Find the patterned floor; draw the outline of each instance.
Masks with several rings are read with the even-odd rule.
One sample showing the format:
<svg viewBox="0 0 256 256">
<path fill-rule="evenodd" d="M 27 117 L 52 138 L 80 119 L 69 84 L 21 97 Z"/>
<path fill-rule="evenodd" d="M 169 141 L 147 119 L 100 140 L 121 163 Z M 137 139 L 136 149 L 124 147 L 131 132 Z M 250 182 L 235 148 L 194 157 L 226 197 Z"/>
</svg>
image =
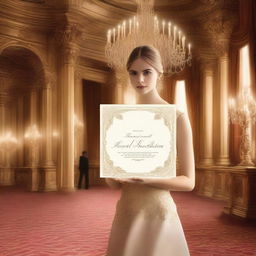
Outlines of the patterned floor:
<svg viewBox="0 0 256 256">
<path fill-rule="evenodd" d="M 115 208 L 115 204 L 121 192 L 102 187 L 93 187 L 88 190 L 81 190 L 68 194 L 58 192 L 44 193 L 37 193 L 25 192 L 20 189 L 8 188 L 0 188 L 0 256 L 103 256 L 106 249 L 108 237 Z M 256 225 L 229 219 L 221 214 L 224 203 L 196 196 L 193 192 L 171 192 L 176 203 L 180 217 L 192 256 L 256 256 Z"/>
</svg>

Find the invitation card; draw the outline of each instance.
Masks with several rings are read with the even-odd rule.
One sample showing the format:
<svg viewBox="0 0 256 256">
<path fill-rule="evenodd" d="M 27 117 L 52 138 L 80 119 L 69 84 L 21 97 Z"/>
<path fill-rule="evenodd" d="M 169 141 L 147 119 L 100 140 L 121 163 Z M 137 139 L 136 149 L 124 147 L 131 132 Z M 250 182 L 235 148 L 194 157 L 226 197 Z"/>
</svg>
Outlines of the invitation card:
<svg viewBox="0 0 256 256">
<path fill-rule="evenodd" d="M 115 104 L 100 104 L 100 177 L 105 178 L 109 177 L 116 178 L 145 177 L 164 178 L 176 176 L 176 105 L 172 104 L 139 104 L 135 105 Z"/>
</svg>

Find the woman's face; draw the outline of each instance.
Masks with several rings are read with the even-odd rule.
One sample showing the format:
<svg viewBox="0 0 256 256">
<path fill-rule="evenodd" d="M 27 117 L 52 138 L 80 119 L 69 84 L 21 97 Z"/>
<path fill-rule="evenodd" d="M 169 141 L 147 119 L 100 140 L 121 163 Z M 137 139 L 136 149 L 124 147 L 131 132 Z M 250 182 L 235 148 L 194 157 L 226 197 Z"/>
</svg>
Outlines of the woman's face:
<svg viewBox="0 0 256 256">
<path fill-rule="evenodd" d="M 131 66 L 128 72 L 129 72 L 130 81 L 132 86 L 136 91 L 136 92 L 141 94 L 145 94 L 149 92 L 156 87 L 157 80 L 159 75 L 157 71 L 150 65 L 142 59 L 140 58 L 134 61 Z"/>
</svg>

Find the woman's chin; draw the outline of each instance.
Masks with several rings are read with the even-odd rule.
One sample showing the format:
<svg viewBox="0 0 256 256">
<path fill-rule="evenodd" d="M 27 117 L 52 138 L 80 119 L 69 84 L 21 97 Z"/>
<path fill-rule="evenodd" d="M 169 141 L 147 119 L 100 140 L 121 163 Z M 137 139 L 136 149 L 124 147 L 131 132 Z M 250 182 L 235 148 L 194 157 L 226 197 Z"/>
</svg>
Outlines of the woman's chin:
<svg viewBox="0 0 256 256">
<path fill-rule="evenodd" d="M 151 90 L 148 88 L 139 89 L 141 88 L 135 88 L 135 90 L 138 95 L 142 95 L 146 94 Z"/>
</svg>

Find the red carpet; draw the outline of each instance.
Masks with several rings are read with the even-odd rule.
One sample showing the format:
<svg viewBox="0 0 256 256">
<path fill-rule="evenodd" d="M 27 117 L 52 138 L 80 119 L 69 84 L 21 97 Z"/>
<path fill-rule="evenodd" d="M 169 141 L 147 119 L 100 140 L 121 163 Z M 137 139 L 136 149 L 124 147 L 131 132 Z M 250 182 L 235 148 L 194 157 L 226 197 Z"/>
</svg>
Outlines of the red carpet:
<svg viewBox="0 0 256 256">
<path fill-rule="evenodd" d="M 101 187 L 93 187 L 88 190 L 82 190 L 69 194 L 57 192 L 47 193 L 37 193 L 25 192 L 19 189 L 9 188 L 1 188 L 0 193 L 0 256 L 103 256 L 106 249 L 108 237 L 115 209 L 115 204 L 121 192 Z M 183 192 L 171 192 L 177 205 L 179 213 L 192 256 L 245 256 L 256 255 L 256 224 L 242 223 L 238 220 L 231 219 L 221 214 L 224 204 L 225 203 L 197 196 L 193 193 Z"/>
</svg>

